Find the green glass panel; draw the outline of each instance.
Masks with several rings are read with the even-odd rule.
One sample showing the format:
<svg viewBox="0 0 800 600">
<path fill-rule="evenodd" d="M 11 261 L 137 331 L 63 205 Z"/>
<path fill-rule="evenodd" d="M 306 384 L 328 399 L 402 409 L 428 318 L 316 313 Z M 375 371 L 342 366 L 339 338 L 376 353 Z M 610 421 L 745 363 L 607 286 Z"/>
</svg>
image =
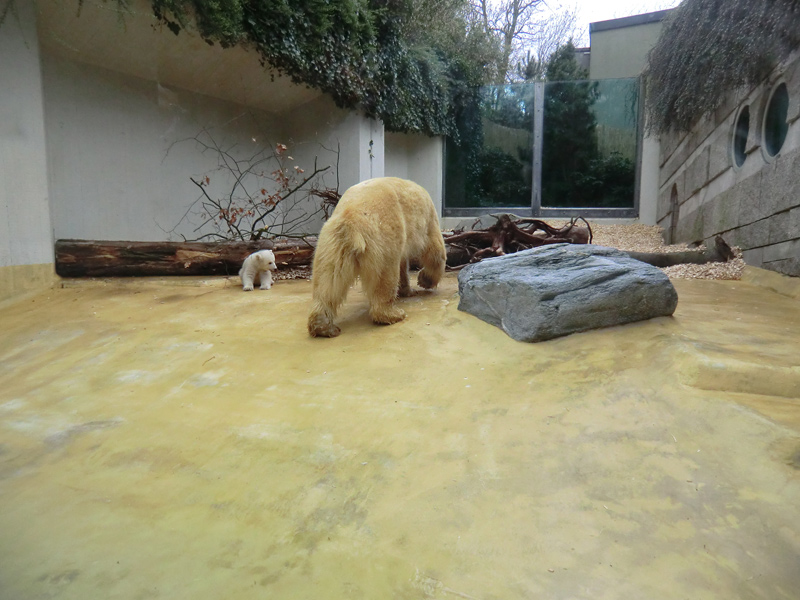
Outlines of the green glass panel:
<svg viewBox="0 0 800 600">
<path fill-rule="evenodd" d="M 450 139 L 446 139 L 445 206 L 458 208 L 471 207 L 518 207 L 531 205 L 532 181 L 534 86 L 530 84 L 512 84 L 501 86 L 488 86 L 481 88 L 478 103 L 471 114 L 463 115 L 466 125 L 462 129 L 462 139 L 457 143 Z"/>
<path fill-rule="evenodd" d="M 542 165 L 542 206 L 557 208 L 632 208 L 634 204 L 636 159 L 638 139 L 638 119 L 639 85 L 637 79 L 611 79 L 607 80 L 552 82 L 545 84 Z"/>
<path fill-rule="evenodd" d="M 635 171 L 638 143 L 639 79 L 627 79 L 550 82 L 544 86 L 544 111 L 541 155 L 542 159 L 541 204 L 543 208 L 630 208 L 634 207 Z M 445 149 L 445 208 L 531 208 L 534 182 L 534 108 L 535 84 L 529 83 L 481 87 L 473 106 L 460 115 L 462 138 L 457 141 L 447 138 Z"/>
</svg>

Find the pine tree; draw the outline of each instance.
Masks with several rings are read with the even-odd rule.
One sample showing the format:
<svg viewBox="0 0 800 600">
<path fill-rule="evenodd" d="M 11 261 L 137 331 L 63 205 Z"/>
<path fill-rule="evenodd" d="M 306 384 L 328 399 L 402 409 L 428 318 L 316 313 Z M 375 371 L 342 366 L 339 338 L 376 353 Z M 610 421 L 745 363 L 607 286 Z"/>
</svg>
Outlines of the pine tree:
<svg viewBox="0 0 800 600">
<path fill-rule="evenodd" d="M 546 206 L 584 206 L 587 199 L 580 198 L 575 184 L 576 174 L 585 173 L 590 169 L 592 161 L 598 157 L 598 148 L 596 134 L 596 121 L 592 108 L 598 97 L 597 83 L 587 81 L 588 73 L 576 63 L 574 44 L 570 41 L 559 48 L 551 57 L 545 69 L 546 84 L 545 88 L 542 169 L 542 204 Z"/>
</svg>

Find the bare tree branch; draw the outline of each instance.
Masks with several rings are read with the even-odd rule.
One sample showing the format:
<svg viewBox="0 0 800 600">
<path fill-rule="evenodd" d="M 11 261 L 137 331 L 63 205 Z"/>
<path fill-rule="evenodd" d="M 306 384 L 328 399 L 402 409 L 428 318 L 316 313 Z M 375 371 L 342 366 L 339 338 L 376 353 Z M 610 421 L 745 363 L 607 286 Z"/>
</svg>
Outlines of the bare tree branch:
<svg viewBox="0 0 800 600">
<path fill-rule="evenodd" d="M 176 231 L 183 222 L 190 223 L 199 217 L 199 223 L 192 232 L 199 235 L 196 239 L 216 239 L 249 241 L 280 235 L 309 234 L 302 229 L 321 216 L 327 218 L 331 206 L 338 202 L 338 172 L 339 150 L 333 151 L 336 155 L 336 188 L 325 187 L 322 178 L 334 165 L 320 167 L 315 156 L 313 170 L 309 175 L 296 165 L 286 146 L 281 144 L 253 151 L 237 152 L 237 145 L 224 146 L 217 141 L 206 128 L 192 139 L 203 154 L 209 153 L 216 156 L 217 167 L 200 176 L 190 177 L 190 181 L 201 191 L 199 197 L 191 203 L 176 225 L 167 232 L 173 235 L 179 235 L 187 242 L 186 236 Z"/>
</svg>

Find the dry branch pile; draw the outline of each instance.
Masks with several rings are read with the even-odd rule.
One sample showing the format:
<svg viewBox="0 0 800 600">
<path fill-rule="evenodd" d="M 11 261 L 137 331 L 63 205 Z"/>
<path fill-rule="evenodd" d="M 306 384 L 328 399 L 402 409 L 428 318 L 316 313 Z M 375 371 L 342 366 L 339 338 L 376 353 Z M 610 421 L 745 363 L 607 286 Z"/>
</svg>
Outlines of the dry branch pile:
<svg viewBox="0 0 800 600">
<path fill-rule="evenodd" d="M 671 278 L 734 279 L 740 279 L 744 266 L 740 249 L 729 247 L 720 237 L 708 248 L 689 249 L 685 244 L 664 246 L 660 227 L 639 224 L 619 225 L 590 225 L 584 221 L 586 227 L 577 227 L 575 219 L 562 223 L 547 223 L 534 219 L 523 219 L 510 215 L 494 215 L 498 222 L 488 228 L 471 231 L 452 231 L 444 234 L 448 250 L 448 269 L 457 271 L 465 264 L 487 258 L 552 243 L 590 243 L 615 248 L 629 253 L 631 257 L 659 267 Z"/>
<path fill-rule="evenodd" d="M 561 227 L 555 228 L 538 219 L 519 218 L 506 214 L 494 215 L 498 222 L 488 228 L 468 231 L 459 230 L 444 234 L 447 251 L 447 265 L 450 270 L 458 270 L 466 264 L 477 262 L 485 258 L 499 256 L 549 244 L 564 243 L 588 244 L 592 242 L 592 230 L 588 223 L 581 218 L 572 220 Z M 575 224 L 581 219 L 587 227 L 580 227 Z"/>
</svg>

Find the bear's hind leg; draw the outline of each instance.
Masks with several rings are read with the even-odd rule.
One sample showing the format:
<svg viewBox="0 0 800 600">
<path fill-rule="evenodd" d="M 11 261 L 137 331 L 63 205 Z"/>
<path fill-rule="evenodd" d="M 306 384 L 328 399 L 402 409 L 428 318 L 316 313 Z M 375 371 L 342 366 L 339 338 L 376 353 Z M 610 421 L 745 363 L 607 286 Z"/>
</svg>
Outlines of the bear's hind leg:
<svg viewBox="0 0 800 600">
<path fill-rule="evenodd" d="M 329 311 L 319 310 L 316 307 L 309 316 L 307 326 L 309 333 L 312 337 L 325 337 L 330 338 L 338 336 L 342 331 L 333 321 L 334 316 Z"/>
<path fill-rule="evenodd" d="M 416 294 L 410 285 L 408 270 L 408 261 L 404 259 L 400 261 L 399 278 L 398 297 L 410 297 Z"/>
<path fill-rule="evenodd" d="M 349 286 L 353 279 L 352 273 L 344 269 L 338 272 L 334 270 L 333 266 L 322 260 L 317 260 L 314 265 L 312 283 L 313 287 L 312 291 L 313 305 L 308 318 L 307 327 L 310 335 L 314 337 L 336 337 L 341 333 L 341 329 L 333 323 L 339 308 L 346 298 Z"/>
<path fill-rule="evenodd" d="M 370 303 L 370 315 L 373 321 L 378 324 L 392 324 L 403 320 L 406 316 L 404 311 L 394 305 L 397 295 L 400 281 L 398 261 L 392 260 L 378 269 L 362 269 L 361 277 L 363 286 Z"/>
<path fill-rule="evenodd" d="M 333 276 L 324 281 L 318 273 L 314 281 L 313 296 L 313 306 L 308 318 L 307 327 L 310 335 L 314 337 L 335 337 L 341 334 L 341 329 L 333 323 L 339 307 L 345 299 L 349 285 L 343 279 Z"/>
</svg>

